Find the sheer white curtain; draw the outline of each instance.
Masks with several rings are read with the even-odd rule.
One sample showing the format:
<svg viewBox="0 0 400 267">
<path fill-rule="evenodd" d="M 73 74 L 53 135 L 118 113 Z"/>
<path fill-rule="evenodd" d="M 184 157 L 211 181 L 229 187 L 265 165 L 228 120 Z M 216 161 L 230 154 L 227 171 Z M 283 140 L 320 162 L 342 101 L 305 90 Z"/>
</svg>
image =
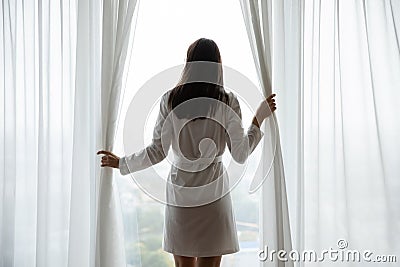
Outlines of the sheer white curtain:
<svg viewBox="0 0 400 267">
<path fill-rule="evenodd" d="M 72 149 L 74 129 L 74 101 L 76 41 L 76 7 L 74 2 L 68 3 L 49 1 L 2 1 L 0 27 L 1 44 L 0 55 L 0 104 L 1 108 L 0 155 L 0 266 L 68 266 L 69 235 L 80 235 L 83 244 L 89 247 L 88 237 L 89 231 L 81 231 L 79 224 L 87 226 L 90 224 L 89 212 L 84 212 L 79 221 L 70 221 L 71 183 L 86 183 L 90 178 L 76 180 L 72 173 Z M 77 196 L 77 201 L 81 203 L 83 210 L 89 201 L 90 194 L 86 192 Z M 87 250 L 82 252 L 89 254 Z"/>
<path fill-rule="evenodd" d="M 137 2 L 137 0 L 103 0 L 103 20 L 102 53 L 101 100 L 102 144 L 102 148 L 113 151 L 114 139 L 117 125 L 122 83 L 131 31 L 132 20 Z M 96 266 L 126 266 L 125 249 L 123 226 L 117 188 L 117 184 L 113 180 L 113 174 L 111 168 L 104 168 L 101 172 L 97 226 L 97 243 Z"/>
<path fill-rule="evenodd" d="M 400 227 L 400 198 L 398 193 L 400 188 L 400 167 L 398 163 L 400 158 L 400 119 L 397 112 L 400 101 L 400 52 L 398 32 L 400 28 L 400 1 L 339 1 L 303 1 L 302 20 L 303 27 L 301 43 L 303 52 L 302 69 L 301 99 L 300 106 L 302 112 L 300 124 L 303 137 L 300 139 L 302 150 L 302 168 L 298 178 L 301 186 L 298 193 L 302 203 L 301 214 L 299 245 L 303 248 L 323 249 L 332 246 L 336 248 L 338 239 L 345 239 L 350 249 L 363 250 L 371 250 L 376 255 L 394 255 L 400 251 L 399 241 Z M 349 266 L 353 264 L 343 263 Z"/>
<path fill-rule="evenodd" d="M 398 262 L 400 223 L 399 197 L 400 181 L 400 168 L 397 162 L 400 157 L 400 120 L 395 109 L 400 102 L 400 52 L 398 31 L 400 26 L 400 1 L 351 1 L 287 0 L 272 2 L 272 80 L 273 89 L 277 91 L 277 114 L 280 124 L 283 158 L 284 158 L 291 226 L 295 248 L 299 250 L 315 250 L 319 257 L 322 249 L 338 249 L 338 239 L 344 239 L 348 245 L 347 249 L 360 251 L 371 250 L 373 260 L 376 255 L 397 255 Z M 317 263 L 303 262 L 295 263 L 299 266 L 338 264 L 342 266 L 364 266 L 366 262 L 333 262 L 325 257 L 325 261 Z M 260 8 L 259 13 L 265 17 L 265 9 Z M 381 266 L 382 263 L 370 263 L 371 266 Z"/>
<path fill-rule="evenodd" d="M 279 251 L 280 250 L 291 251 L 292 247 L 291 232 L 289 220 L 289 213 L 287 199 L 285 176 L 280 141 L 279 128 L 275 113 L 264 124 L 264 132 L 272 136 L 271 139 L 264 139 L 263 154 L 263 166 L 262 177 L 267 174 L 266 180 L 262 184 L 258 181 L 262 191 L 261 197 L 260 214 L 260 248 L 264 250 L 264 257 L 268 256 L 271 250 Z M 279 80 L 275 79 L 272 72 L 273 64 L 272 56 L 274 43 L 284 45 L 283 35 L 274 30 L 272 26 L 272 14 L 279 14 L 283 7 L 282 2 L 276 1 L 273 6 L 270 1 L 265 1 L 241 0 L 242 11 L 260 83 L 262 89 L 265 97 L 271 95 L 275 89 L 282 86 Z M 279 261 L 275 259 L 274 261 L 260 261 L 262 266 L 293 266 L 293 261 Z M 258 185 L 255 184 L 252 189 L 256 190 Z M 276 100 L 279 102 L 279 95 Z M 267 250 L 265 246 L 269 246 Z"/>
<path fill-rule="evenodd" d="M 0 10 L 2 17 L 0 21 L 1 44 L 0 55 L 0 101 L 1 105 L 0 158 L 0 266 L 125 266 L 124 247 L 117 196 L 110 172 L 100 173 L 100 161 L 96 154 L 97 149 L 112 149 L 116 117 L 118 113 L 121 78 L 125 65 L 125 60 L 133 12 L 137 1 L 82 1 L 32 1 L 3 1 Z"/>
</svg>

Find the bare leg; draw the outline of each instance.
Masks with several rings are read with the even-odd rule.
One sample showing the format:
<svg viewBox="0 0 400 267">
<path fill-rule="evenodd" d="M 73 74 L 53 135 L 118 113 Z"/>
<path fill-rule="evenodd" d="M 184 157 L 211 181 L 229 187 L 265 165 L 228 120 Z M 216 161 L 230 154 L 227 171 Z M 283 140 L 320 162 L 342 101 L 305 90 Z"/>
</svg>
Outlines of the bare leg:
<svg viewBox="0 0 400 267">
<path fill-rule="evenodd" d="M 175 267 L 195 267 L 196 259 L 195 257 L 188 257 L 184 256 L 174 255 L 175 265 Z"/>
<path fill-rule="evenodd" d="M 220 265 L 221 260 L 222 256 L 217 256 L 213 257 L 198 257 L 196 263 L 196 267 L 219 267 Z"/>
</svg>

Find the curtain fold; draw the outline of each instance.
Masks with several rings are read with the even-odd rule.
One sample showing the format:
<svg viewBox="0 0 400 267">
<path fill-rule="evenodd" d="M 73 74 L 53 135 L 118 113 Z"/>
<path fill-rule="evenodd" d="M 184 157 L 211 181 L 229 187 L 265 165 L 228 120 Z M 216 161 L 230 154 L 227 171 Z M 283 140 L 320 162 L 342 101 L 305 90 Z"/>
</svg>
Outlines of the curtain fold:
<svg viewBox="0 0 400 267">
<path fill-rule="evenodd" d="M 278 251 L 283 250 L 290 252 L 292 248 L 291 232 L 289 218 L 289 214 L 285 181 L 285 176 L 280 142 L 279 129 L 275 113 L 264 123 L 264 132 L 271 135 L 271 139 L 265 139 L 263 150 L 263 164 L 262 177 L 268 174 L 264 179 L 266 180 L 259 181 L 250 188 L 251 192 L 261 187 L 260 224 L 260 248 L 265 252 L 262 256 L 266 257 L 270 250 Z M 272 27 L 272 21 L 279 18 L 278 10 L 283 8 L 282 4 L 278 2 L 262 1 L 240 0 L 242 11 L 260 83 L 264 96 L 266 97 L 272 94 L 272 88 L 278 85 L 274 83 L 273 70 L 272 48 L 274 41 L 283 44 L 283 39 L 275 40 L 273 39 L 282 37 L 275 34 Z M 273 260 L 260 261 L 261 266 L 293 266 L 293 262 L 289 259 L 288 261 Z M 268 166 L 271 161 L 273 166 Z M 276 17 L 271 16 L 276 13 Z"/>
<path fill-rule="evenodd" d="M 72 176 L 70 202 L 71 200 L 70 215 L 68 262 L 68 266 L 94 266 L 95 262 L 96 234 L 96 210 L 98 198 L 97 180 L 100 172 L 96 158 L 94 154 L 101 141 L 101 89 L 99 80 L 101 76 L 101 48 L 100 44 L 101 36 L 101 1 L 77 1 L 76 12 L 76 45 L 75 75 L 73 92 L 74 96 L 73 111 L 74 109 L 73 139 L 72 143 L 73 149 Z"/>
<path fill-rule="evenodd" d="M 137 0 L 122 0 L 118 1 L 110 0 L 103 0 L 103 20 L 102 39 L 101 88 L 102 146 L 101 148 L 112 151 L 113 147 L 121 95 L 122 79 L 124 71 L 128 46 L 130 38 L 132 21 L 133 15 L 137 4 Z M 97 231 L 96 266 L 126 266 L 125 247 L 123 233 L 123 226 L 116 183 L 114 183 L 112 170 L 108 168 L 104 168 L 101 172 L 99 188 L 99 192 L 97 214 Z"/>
</svg>

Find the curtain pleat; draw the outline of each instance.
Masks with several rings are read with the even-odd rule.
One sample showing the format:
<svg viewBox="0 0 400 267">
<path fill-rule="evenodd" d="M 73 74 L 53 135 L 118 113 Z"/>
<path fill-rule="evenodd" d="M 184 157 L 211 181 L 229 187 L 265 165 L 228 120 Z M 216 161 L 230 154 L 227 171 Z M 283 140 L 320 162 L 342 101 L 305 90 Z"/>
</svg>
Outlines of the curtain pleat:
<svg viewBox="0 0 400 267">
<path fill-rule="evenodd" d="M 97 129 L 100 125 L 100 121 L 99 117 L 100 111 L 99 103 L 100 99 L 100 89 L 96 80 L 96 73 L 100 72 L 98 59 L 99 57 L 99 52 L 97 48 L 101 31 L 101 24 L 99 24 L 99 7 L 88 1 L 78 1 L 76 8 L 76 46 L 75 69 L 74 89 L 73 135 L 72 168 L 71 190 L 70 197 L 71 201 L 70 206 L 68 246 L 68 266 L 94 266 L 94 256 L 91 252 L 95 247 L 96 219 L 93 215 L 93 209 L 95 205 L 97 193 L 93 188 L 93 185 L 96 181 L 99 172 L 95 167 L 97 162 L 93 156 L 93 153 L 99 145 L 100 135 Z"/>
<path fill-rule="evenodd" d="M 10 116 L 8 117 L 2 115 L 2 129 L 1 148 L 4 153 L 1 153 L 2 160 L 1 173 L 2 171 L 1 184 L 1 205 L 2 219 L 0 223 L 1 231 L 1 236 L 0 248 L 3 252 L 1 261 L 12 266 L 14 262 L 13 253 L 14 255 L 14 240 L 15 218 L 15 191 L 16 183 L 15 179 L 7 179 L 6 177 L 16 177 L 16 162 L 15 164 L 16 153 L 15 149 L 16 143 L 16 126 L 15 117 Z M 16 106 L 16 91 L 5 90 L 5 88 L 11 88 L 15 87 L 16 79 L 15 53 L 10 53 L 15 50 L 15 19 L 13 19 L 16 9 L 15 4 L 8 2 L 2 2 L 2 30 L 3 38 L 2 43 L 3 47 L 1 56 L 4 63 L 2 67 L 2 98 L 3 102 L 2 109 L 3 114 L 8 113 L 15 114 Z M 6 246 L 9 242 L 12 246 Z M 9 68 L 5 68 L 6 63 Z M 6 136 L 11 138 L 6 140 Z"/>
<path fill-rule="evenodd" d="M 102 148 L 112 151 L 118 118 L 123 75 L 125 68 L 127 50 L 130 38 L 132 21 L 133 15 L 137 4 L 137 0 L 122 0 L 118 1 L 104 0 L 103 5 L 102 57 L 101 99 L 102 129 Z M 99 197 L 97 211 L 97 237 L 96 260 L 96 266 L 125 266 L 126 264 L 122 221 L 117 186 L 113 181 L 112 170 L 106 168 L 101 171 L 99 190 Z"/>
<path fill-rule="evenodd" d="M 264 131 L 272 137 L 269 139 L 264 139 L 263 154 L 263 161 L 261 174 L 257 171 L 262 180 L 253 180 L 250 190 L 251 193 L 261 187 L 262 192 L 261 196 L 260 215 L 260 247 L 264 252 L 268 254 L 266 247 L 268 247 L 268 251 L 273 250 L 277 251 L 282 250 L 289 252 L 292 248 L 291 233 L 289 219 L 289 214 L 285 181 L 285 177 L 280 142 L 279 129 L 276 116 L 274 113 L 264 124 Z M 272 20 L 276 18 L 271 14 L 278 14 L 283 7 L 278 4 L 272 5 L 271 1 L 244 1 L 240 2 L 245 23 L 261 87 L 265 97 L 271 95 L 274 81 L 272 76 L 273 60 L 271 56 L 273 43 L 278 41 L 273 39 L 279 37 L 273 34 Z M 293 262 L 289 259 L 288 261 L 260 261 L 261 266 L 293 266 Z M 282 46 L 284 41 L 280 38 L 279 42 Z M 277 18 L 279 21 L 279 14 Z"/>
</svg>

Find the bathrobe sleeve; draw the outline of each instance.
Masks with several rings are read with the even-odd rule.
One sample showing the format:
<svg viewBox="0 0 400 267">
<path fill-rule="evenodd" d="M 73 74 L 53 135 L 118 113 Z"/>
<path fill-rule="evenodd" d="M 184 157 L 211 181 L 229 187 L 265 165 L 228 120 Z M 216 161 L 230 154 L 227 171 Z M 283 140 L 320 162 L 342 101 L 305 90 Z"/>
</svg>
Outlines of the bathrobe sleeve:
<svg viewBox="0 0 400 267">
<path fill-rule="evenodd" d="M 259 128 L 252 123 L 247 130 L 247 133 L 244 133 L 244 129 L 242 125 L 242 118 L 241 109 L 237 97 L 231 93 L 231 101 L 230 106 L 234 112 L 227 112 L 227 118 L 226 135 L 227 145 L 229 149 L 233 159 L 238 163 L 243 164 L 256 147 L 260 141 L 264 134 Z"/>
<path fill-rule="evenodd" d="M 163 94 L 160 104 L 160 109 L 153 132 L 153 136 L 151 144 L 145 148 L 131 155 L 120 158 L 119 163 L 119 169 L 121 174 L 124 175 L 145 169 L 160 162 L 165 158 L 168 153 L 169 148 L 171 143 L 172 130 L 172 126 L 166 121 L 168 114 L 167 98 L 167 94 Z"/>
</svg>

